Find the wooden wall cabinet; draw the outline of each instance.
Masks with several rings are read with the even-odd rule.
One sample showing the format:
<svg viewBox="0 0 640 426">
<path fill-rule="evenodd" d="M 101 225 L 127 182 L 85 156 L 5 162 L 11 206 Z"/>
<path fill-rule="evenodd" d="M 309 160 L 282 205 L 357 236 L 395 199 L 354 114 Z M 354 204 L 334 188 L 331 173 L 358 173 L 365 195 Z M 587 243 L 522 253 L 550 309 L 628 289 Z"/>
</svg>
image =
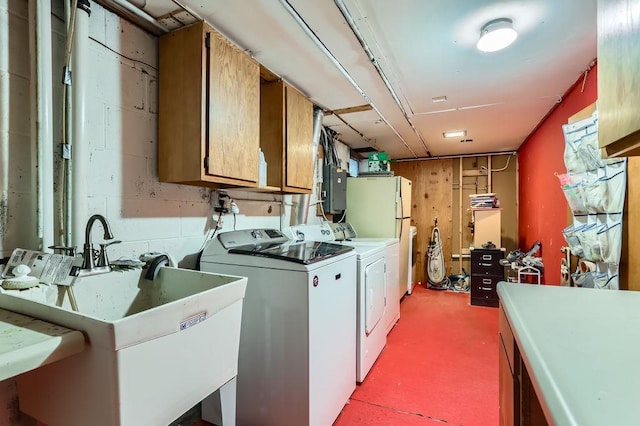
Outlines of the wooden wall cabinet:
<svg viewBox="0 0 640 426">
<path fill-rule="evenodd" d="M 310 193 L 313 188 L 314 167 L 315 161 L 313 150 L 313 103 L 294 88 L 280 80 L 261 84 L 260 115 L 260 145 L 267 163 L 267 186 L 276 187 L 286 193 Z"/>
<path fill-rule="evenodd" d="M 160 181 L 206 186 L 233 186 L 256 187 L 258 183 L 258 156 L 260 128 L 260 65 L 203 21 L 162 36 L 160 40 L 159 63 L 159 134 L 158 171 Z"/>
<path fill-rule="evenodd" d="M 640 103 L 640 18 L 637 13 L 640 8 L 640 0 L 598 0 L 598 23 L 597 27 L 598 39 L 598 78 L 599 144 L 605 151 L 608 156 L 640 156 L 640 116 L 638 110 Z"/>
</svg>

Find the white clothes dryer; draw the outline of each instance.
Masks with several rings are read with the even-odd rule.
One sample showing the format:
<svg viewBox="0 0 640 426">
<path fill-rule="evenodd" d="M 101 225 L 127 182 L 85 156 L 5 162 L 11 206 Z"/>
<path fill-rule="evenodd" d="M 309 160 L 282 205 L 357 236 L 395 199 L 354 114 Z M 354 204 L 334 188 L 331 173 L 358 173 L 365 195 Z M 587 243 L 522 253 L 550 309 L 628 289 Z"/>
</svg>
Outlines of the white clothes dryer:
<svg viewBox="0 0 640 426">
<path fill-rule="evenodd" d="M 231 273 L 248 277 L 242 315 L 237 382 L 237 425 L 328 425 L 333 423 L 355 389 L 356 373 L 354 362 L 356 347 L 356 254 L 352 248 L 325 242 L 292 242 L 277 229 L 255 229 L 222 233 L 209 241 L 202 254 L 200 261 L 200 270 Z M 215 398 L 209 397 L 203 403 L 203 420 L 213 421 Z"/>
<path fill-rule="evenodd" d="M 357 256 L 357 308 L 356 379 L 359 383 L 363 381 L 385 346 L 387 333 L 385 321 L 386 315 L 386 273 L 385 244 L 381 242 L 355 243 L 333 241 L 333 235 L 327 221 L 321 224 L 298 225 L 286 228 L 282 231 L 290 238 L 299 241 L 329 241 L 354 248 Z"/>
<path fill-rule="evenodd" d="M 358 237 L 354 228 L 350 223 L 332 223 L 326 222 L 331 229 L 332 235 L 334 242 L 348 244 L 376 243 L 385 245 L 386 273 L 386 289 L 385 294 L 387 295 L 385 316 L 383 320 L 387 334 L 390 332 L 400 318 L 400 299 L 397 289 L 399 285 L 400 277 L 400 268 L 405 266 L 400 264 L 400 247 L 398 238 Z"/>
</svg>

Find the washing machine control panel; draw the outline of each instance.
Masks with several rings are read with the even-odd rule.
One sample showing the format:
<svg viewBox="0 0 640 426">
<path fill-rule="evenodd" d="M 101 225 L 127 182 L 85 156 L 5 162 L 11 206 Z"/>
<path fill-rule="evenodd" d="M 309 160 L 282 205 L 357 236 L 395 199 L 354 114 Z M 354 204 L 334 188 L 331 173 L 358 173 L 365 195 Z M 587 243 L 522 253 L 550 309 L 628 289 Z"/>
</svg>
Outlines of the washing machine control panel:
<svg viewBox="0 0 640 426">
<path fill-rule="evenodd" d="M 225 232 L 218 235 L 218 239 L 223 246 L 227 249 L 249 245 L 256 245 L 266 243 L 283 243 L 290 240 L 281 232 L 275 229 L 248 229 L 246 230 L 241 230 Z"/>
<path fill-rule="evenodd" d="M 345 239 L 353 239 L 357 237 L 357 234 L 353 226 L 349 223 L 344 223 L 343 226 L 343 230 Z"/>
<path fill-rule="evenodd" d="M 334 240 L 339 241 L 353 239 L 357 237 L 356 231 L 350 223 L 331 223 L 330 225 L 334 236 Z"/>
</svg>

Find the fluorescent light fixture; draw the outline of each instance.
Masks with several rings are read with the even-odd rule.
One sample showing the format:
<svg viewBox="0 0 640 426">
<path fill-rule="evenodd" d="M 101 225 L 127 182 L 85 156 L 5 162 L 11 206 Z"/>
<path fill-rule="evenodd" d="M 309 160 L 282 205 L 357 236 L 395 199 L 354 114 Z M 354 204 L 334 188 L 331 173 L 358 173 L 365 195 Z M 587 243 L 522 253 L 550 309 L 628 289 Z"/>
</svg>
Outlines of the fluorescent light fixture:
<svg viewBox="0 0 640 426">
<path fill-rule="evenodd" d="M 447 101 L 447 96 L 438 96 L 436 97 L 432 97 L 432 102 L 437 103 L 443 102 Z"/>
<path fill-rule="evenodd" d="M 517 37 L 517 33 L 513 28 L 513 23 L 511 19 L 507 18 L 499 18 L 489 22 L 482 27 L 479 40 L 477 43 L 477 47 L 480 51 L 487 52 L 494 52 L 505 48 L 515 41 Z"/>
<path fill-rule="evenodd" d="M 466 130 L 461 130 L 463 131 L 453 131 L 443 132 L 443 137 L 446 138 L 455 138 L 462 137 L 466 136 Z"/>
</svg>

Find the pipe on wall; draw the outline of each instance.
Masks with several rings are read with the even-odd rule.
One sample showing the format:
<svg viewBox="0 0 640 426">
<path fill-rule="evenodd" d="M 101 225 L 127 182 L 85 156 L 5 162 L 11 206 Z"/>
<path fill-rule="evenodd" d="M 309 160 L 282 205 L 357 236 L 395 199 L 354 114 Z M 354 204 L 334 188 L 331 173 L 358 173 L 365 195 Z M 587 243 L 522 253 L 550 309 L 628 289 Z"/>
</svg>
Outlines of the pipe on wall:
<svg viewBox="0 0 640 426">
<path fill-rule="evenodd" d="M 37 169 L 34 174 L 37 178 L 37 228 L 38 250 L 49 251 L 48 247 L 54 244 L 54 194 L 53 177 L 54 173 L 53 124 L 52 108 L 53 98 L 52 78 L 51 9 L 50 0 L 33 0 L 29 2 L 30 42 L 31 57 L 36 59 L 31 61 L 32 77 L 32 87 L 33 91 L 31 112 L 32 122 L 32 137 L 37 153 L 37 162 L 33 163 Z"/>
<path fill-rule="evenodd" d="M 72 108 L 73 112 L 72 121 L 72 220 L 72 245 L 78 247 L 82 245 L 88 208 L 88 190 L 87 181 L 89 173 L 89 149 L 86 134 L 86 114 L 87 98 L 86 91 L 88 84 L 88 44 L 89 40 L 88 27 L 90 12 L 90 5 L 89 0 L 79 0 L 73 36 L 72 65 Z"/>
<path fill-rule="evenodd" d="M 470 158 L 473 157 L 482 157 L 491 155 L 495 156 L 502 155 L 511 155 L 515 156 L 517 153 L 517 151 L 506 151 L 502 152 L 483 153 L 471 154 L 465 154 L 449 155 L 426 157 L 402 159 L 393 160 L 397 162 L 420 161 L 426 161 L 446 159 Z M 492 171 L 497 171 L 496 169 Z"/>
<path fill-rule="evenodd" d="M 0 114 L 0 258 L 10 255 L 11 248 L 5 240 L 8 230 L 9 223 L 8 218 L 9 167 L 9 114 L 3 113 L 10 110 L 9 83 L 9 78 L 0 78 L 0 111 L 4 112 Z M 9 62 L 9 48 L 3 44 L 0 50 L 0 73 L 8 72 Z M 0 40 L 5 41 L 9 41 L 9 25 L 0 25 Z"/>
<path fill-rule="evenodd" d="M 318 164 L 317 163 L 319 140 L 322 127 L 322 121 L 324 114 L 323 110 L 320 108 L 315 108 L 313 120 L 313 149 L 314 169 L 314 183 L 313 187 L 317 190 L 317 184 L 316 180 Z M 297 204 L 297 211 L 295 217 L 295 222 L 290 224 L 292 225 L 307 224 L 311 195 L 309 194 L 299 194 L 294 202 Z M 316 199 L 320 198 L 318 193 Z"/>
<path fill-rule="evenodd" d="M 72 198 L 72 185 L 70 181 L 72 174 L 72 165 L 68 153 L 66 154 L 60 162 L 59 178 L 58 187 L 60 188 L 59 199 L 59 217 L 60 239 L 57 243 L 69 246 L 72 244 L 72 226 L 71 219 L 73 214 L 71 202 Z M 64 80 L 62 89 L 61 128 L 61 142 L 66 150 L 70 148 L 70 134 L 72 130 L 72 101 L 69 89 L 70 83 Z M 67 30 L 66 34 L 67 40 L 63 66 L 69 69 L 70 65 L 74 31 L 78 0 L 66 0 L 64 3 L 64 13 Z"/>
<path fill-rule="evenodd" d="M 119 15 L 131 20 L 143 28 L 157 36 L 167 33 L 169 29 L 160 24 L 156 19 L 144 10 L 146 6 L 147 1 L 135 2 L 127 0 L 102 0 L 99 2 L 112 10 L 116 11 Z"/>
</svg>

